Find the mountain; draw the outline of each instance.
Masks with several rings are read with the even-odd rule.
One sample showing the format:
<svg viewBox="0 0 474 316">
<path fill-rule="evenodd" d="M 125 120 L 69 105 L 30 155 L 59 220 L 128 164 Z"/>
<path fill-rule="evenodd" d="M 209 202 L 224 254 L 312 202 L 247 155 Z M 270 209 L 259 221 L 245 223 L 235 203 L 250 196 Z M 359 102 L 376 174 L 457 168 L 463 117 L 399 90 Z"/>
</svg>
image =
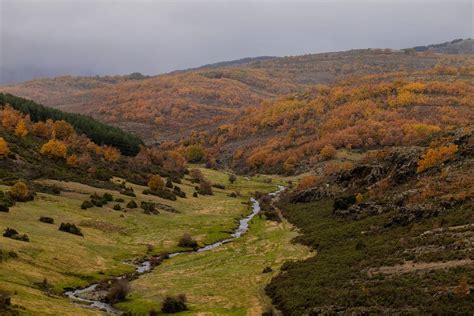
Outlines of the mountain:
<svg viewBox="0 0 474 316">
<path fill-rule="evenodd" d="M 415 50 L 419 52 L 424 51 L 430 51 L 439 53 L 450 54 L 474 54 L 474 40 L 469 38 L 470 39 L 456 39 L 452 41 L 438 44 L 434 44 L 425 46 L 417 46 L 413 48 Z"/>
<path fill-rule="evenodd" d="M 241 66 L 231 61 L 230 66 L 211 66 L 192 70 L 136 79 L 125 76 L 101 77 L 62 77 L 29 81 L 21 84 L 0 87 L 1 91 L 31 99 L 39 103 L 69 111 L 91 115 L 98 119 L 136 133 L 148 143 L 177 140 L 181 137 L 187 137 L 194 131 L 210 131 L 221 125 L 231 122 L 242 115 L 247 109 L 260 106 L 263 101 L 272 100 L 291 93 L 302 92 L 316 84 L 328 84 L 355 76 L 401 71 L 410 72 L 430 68 L 439 63 L 447 65 L 462 65 L 467 57 L 459 55 L 444 55 L 427 52 L 420 52 L 368 49 L 343 52 L 316 54 L 245 61 Z"/>
</svg>

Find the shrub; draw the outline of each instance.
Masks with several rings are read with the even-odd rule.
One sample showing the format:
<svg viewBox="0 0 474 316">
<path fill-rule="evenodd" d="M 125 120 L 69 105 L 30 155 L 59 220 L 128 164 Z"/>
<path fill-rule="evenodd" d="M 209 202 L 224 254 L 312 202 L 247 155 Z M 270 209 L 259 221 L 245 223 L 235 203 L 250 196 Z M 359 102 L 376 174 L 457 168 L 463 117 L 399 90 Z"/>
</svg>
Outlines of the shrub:
<svg viewBox="0 0 474 316">
<path fill-rule="evenodd" d="M 186 151 L 186 158 L 188 162 L 195 163 L 201 162 L 203 159 L 205 154 L 204 150 L 201 146 L 197 145 L 191 145 L 193 146 L 189 146 Z"/>
<path fill-rule="evenodd" d="M 154 214 L 156 215 L 160 213 L 155 207 L 155 204 L 151 202 L 146 202 L 142 201 L 140 206 L 144 211 L 145 214 Z"/>
<path fill-rule="evenodd" d="M 168 188 L 173 188 L 173 184 L 170 178 L 167 178 L 166 185 L 164 185 Z"/>
<path fill-rule="evenodd" d="M 116 197 L 115 202 L 122 203 L 126 201 L 122 198 L 117 198 Z"/>
<path fill-rule="evenodd" d="M 234 174 L 230 174 L 228 179 L 231 184 L 233 184 L 237 179 L 237 178 Z"/>
<path fill-rule="evenodd" d="M 80 236 L 83 236 L 83 234 L 80 229 L 75 224 L 67 223 L 61 223 L 59 230 Z"/>
<path fill-rule="evenodd" d="M 173 190 L 173 194 L 174 194 L 179 197 L 184 198 L 186 197 L 185 191 L 184 193 L 179 186 L 174 186 Z"/>
<path fill-rule="evenodd" d="M 15 229 L 7 228 L 6 229 L 4 232 L 3 237 L 11 238 L 11 239 L 28 242 L 31 240 L 29 238 L 27 234 L 20 235 Z"/>
<path fill-rule="evenodd" d="M 352 205 L 356 203 L 356 197 L 353 195 L 349 195 L 351 196 L 340 197 L 335 199 L 334 202 L 334 210 L 344 210 L 348 208 Z"/>
<path fill-rule="evenodd" d="M 108 292 L 106 297 L 106 301 L 111 304 L 114 304 L 125 300 L 130 291 L 130 287 L 129 282 L 125 279 L 118 279 L 113 283 Z"/>
<path fill-rule="evenodd" d="M 103 199 L 108 202 L 109 202 L 113 201 L 113 197 L 109 192 L 108 194 L 107 192 L 103 194 Z"/>
<path fill-rule="evenodd" d="M 187 248 L 191 248 L 196 249 L 198 246 L 198 244 L 189 234 L 185 233 L 180 239 L 178 243 L 179 248 L 180 247 Z"/>
<path fill-rule="evenodd" d="M 212 187 L 220 189 L 225 190 L 225 185 L 219 184 L 213 184 Z"/>
<path fill-rule="evenodd" d="M 185 295 L 182 294 L 175 297 L 173 296 L 166 296 L 162 303 L 162 307 L 161 311 L 165 313 L 176 313 L 187 310 L 188 309 L 186 305 L 186 299 Z"/>
<path fill-rule="evenodd" d="M 0 201 L 0 212 L 9 212 L 9 206 L 7 206 L 7 204 L 2 201 L 1 203 Z"/>
<path fill-rule="evenodd" d="M 10 197 L 14 200 L 17 201 L 29 201 L 34 199 L 34 195 L 33 193 L 29 191 L 28 187 L 24 182 L 20 181 L 18 181 L 12 187 L 9 192 Z"/>
<path fill-rule="evenodd" d="M 138 207 L 137 203 L 133 200 L 132 200 L 128 202 L 126 206 L 127 208 L 134 209 Z"/>
<path fill-rule="evenodd" d="M 211 183 L 205 180 L 201 180 L 201 181 L 198 188 L 198 193 L 202 194 L 203 195 L 213 195 L 212 188 L 212 187 Z"/>
<path fill-rule="evenodd" d="M 54 219 L 50 217 L 45 216 L 41 216 L 39 220 L 41 222 L 50 224 L 54 224 Z"/>
<path fill-rule="evenodd" d="M 94 205 L 91 201 L 87 200 L 85 200 L 81 205 L 81 209 L 85 209 L 92 208 Z"/>
<path fill-rule="evenodd" d="M 197 169 L 191 169 L 189 172 L 190 178 L 191 176 L 191 181 L 195 183 L 199 183 L 200 181 L 204 179 L 204 175 L 202 174 L 201 170 Z"/>
<path fill-rule="evenodd" d="M 192 194 L 194 195 L 192 196 L 197 198 L 198 197 L 198 193 L 196 192 L 195 192 Z"/>
<path fill-rule="evenodd" d="M 113 210 L 118 210 L 116 211 L 122 210 L 122 206 L 121 208 L 120 204 L 116 204 L 113 206 Z"/>
</svg>

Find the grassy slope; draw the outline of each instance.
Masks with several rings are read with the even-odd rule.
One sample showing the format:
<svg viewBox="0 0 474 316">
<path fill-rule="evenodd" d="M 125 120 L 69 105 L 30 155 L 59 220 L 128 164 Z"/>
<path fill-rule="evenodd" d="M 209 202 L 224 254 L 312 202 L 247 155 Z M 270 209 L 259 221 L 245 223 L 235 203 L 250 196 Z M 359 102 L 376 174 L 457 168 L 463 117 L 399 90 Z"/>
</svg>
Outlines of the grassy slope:
<svg viewBox="0 0 474 316">
<path fill-rule="evenodd" d="M 153 253 L 176 250 L 179 237 L 186 231 L 196 237 L 200 244 L 210 243 L 226 237 L 236 225 L 236 219 L 248 212 L 248 206 L 242 203 L 248 201 L 249 193 L 256 190 L 267 191 L 275 190 L 275 186 L 263 183 L 262 178 L 247 180 L 239 177 L 238 181 L 227 190 L 214 189 L 214 196 L 193 198 L 194 185 L 186 181 L 180 186 L 187 194 L 188 198 L 173 202 L 150 196 L 145 196 L 140 194 L 144 187 L 134 186 L 137 194 L 136 202 L 150 200 L 170 205 L 182 212 L 178 214 L 163 212 L 157 216 L 143 214 L 140 209 L 124 212 L 110 209 L 116 202 L 109 203 L 106 207 L 81 210 L 79 205 L 93 192 L 102 193 L 106 191 L 77 183 L 55 182 L 66 190 L 58 196 L 39 193 L 34 202 L 20 203 L 10 209 L 10 213 L 0 213 L 1 229 L 11 227 L 30 236 L 31 242 L 27 243 L 1 237 L 1 249 L 8 251 L 13 250 L 19 255 L 19 259 L 10 259 L 1 263 L 0 282 L 2 288 L 17 293 L 13 298 L 13 303 L 23 306 L 28 314 L 37 311 L 47 314 L 82 314 L 88 310 L 79 309 L 62 297 L 54 295 L 50 298 L 34 286 L 34 282 L 41 282 L 45 277 L 54 288 L 54 293 L 61 293 L 64 286 L 82 286 L 105 275 L 118 274 L 133 268 L 121 262 L 125 259 L 145 255 L 148 243 L 154 245 Z M 58 231 L 58 225 L 62 222 L 78 223 L 84 234 L 84 238 Z M 227 183 L 227 175 L 214 171 L 202 170 L 215 183 Z M 56 220 L 54 225 L 38 222 L 39 216 L 51 216 Z M 235 199 L 227 197 L 227 193 L 238 188 L 243 196 Z M 119 196 L 125 199 L 123 207 L 131 198 L 124 196 Z M 119 197 L 118 192 L 110 191 L 115 197 Z M 9 188 L 4 186 L 0 188 L 5 191 Z"/>
<path fill-rule="evenodd" d="M 263 310 L 269 303 L 264 291 L 264 287 L 273 276 L 277 274 L 283 262 L 289 260 L 300 260 L 309 254 L 307 249 L 301 245 L 290 244 L 290 240 L 297 234 L 286 221 L 279 224 L 256 217 L 252 222 L 249 233 L 235 241 L 208 252 L 181 255 L 165 262 L 151 273 L 143 276 L 132 283 L 133 296 L 127 301 L 119 305 L 135 314 L 144 315 L 151 309 L 159 310 L 161 300 L 167 295 L 175 295 L 183 293 L 187 296 L 190 310 L 186 314 L 204 313 L 216 315 L 261 315 Z M 271 267 L 274 272 L 263 274 L 261 271 L 266 267 Z"/>
</svg>

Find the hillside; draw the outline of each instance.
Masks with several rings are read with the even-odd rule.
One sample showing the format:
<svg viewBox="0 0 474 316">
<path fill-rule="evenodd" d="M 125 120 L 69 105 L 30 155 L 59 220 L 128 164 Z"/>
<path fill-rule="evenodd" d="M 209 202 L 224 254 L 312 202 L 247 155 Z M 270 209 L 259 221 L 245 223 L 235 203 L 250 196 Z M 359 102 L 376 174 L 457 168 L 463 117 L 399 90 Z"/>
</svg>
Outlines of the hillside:
<svg viewBox="0 0 474 316">
<path fill-rule="evenodd" d="M 428 145 L 395 147 L 369 154 L 349 169 L 329 173 L 317 172 L 302 179 L 279 205 L 287 219 L 299 228 L 302 234 L 293 241 L 312 247 L 318 254 L 306 260 L 286 264 L 266 289 L 276 305 L 285 315 L 332 314 L 342 312 L 346 314 L 470 314 L 474 308 L 472 281 L 474 277 L 474 165 L 473 126 L 437 135 Z"/>
<path fill-rule="evenodd" d="M 258 106 L 265 100 L 272 100 L 287 94 L 302 91 L 315 84 L 328 84 L 357 75 L 379 74 L 396 71 L 415 71 L 430 68 L 440 63 L 459 66 L 465 62 L 466 56 L 436 54 L 429 52 L 421 52 L 370 49 L 266 59 L 236 65 L 232 63 L 229 67 L 210 65 L 209 67 L 167 74 L 148 78 L 127 76 L 123 77 L 62 77 L 51 79 L 35 80 L 15 85 L 0 87 L 0 91 L 7 92 L 30 99 L 39 103 L 72 112 L 87 114 L 103 121 L 137 133 L 148 143 L 172 140 L 188 136 L 194 131 L 209 131 L 220 125 L 233 121 L 247 109 Z"/>
<path fill-rule="evenodd" d="M 112 305 L 116 303 L 122 310 L 147 314 L 153 310 L 159 310 L 166 297 L 180 291 L 188 296 L 188 308 L 195 312 L 263 310 L 269 301 L 262 293 L 265 286 L 285 260 L 306 258 L 308 252 L 306 247 L 291 244 L 290 240 L 297 235 L 287 222 L 270 222 L 261 217 L 252 220 L 252 235 L 243 237 L 219 249 L 219 260 L 227 269 L 224 274 L 219 267 L 211 269 L 207 266 L 215 261 L 215 253 L 189 254 L 162 264 L 164 268 L 177 271 L 166 276 L 168 283 L 149 281 L 161 275 L 161 271 L 139 278 L 133 271 L 146 259 L 151 260 L 153 267 L 160 265 L 167 253 L 191 250 L 229 238 L 239 220 L 250 213 L 249 200 L 257 191 L 263 194 L 276 190 L 282 179 L 267 176 L 249 177 L 235 176 L 230 182 L 229 173 L 196 167 L 189 170 L 183 157 L 177 152 L 140 147 L 140 152 L 134 156 L 121 155 L 119 150 L 109 145 L 99 145 L 80 132 L 81 121 L 78 117 L 37 105 L 12 96 L 5 99 L 18 106 L 18 110 L 7 104 L 0 104 L 0 230 L 1 234 L 0 259 L 0 315 L 42 314 L 65 315 L 99 315 L 100 310 L 82 307 L 64 295 L 65 291 L 100 282 L 101 292 L 96 300 Z M 115 298 L 112 284 L 118 284 L 117 275 L 131 284 L 133 295 L 119 299 Z M 205 281 L 209 289 L 204 296 L 200 291 L 201 280 L 210 276 L 194 274 L 193 278 L 186 276 L 190 268 L 211 274 L 212 280 Z M 245 283 L 233 283 L 232 287 L 223 292 L 220 285 L 231 277 L 249 280 Z M 236 256 L 236 250 L 251 253 L 258 251 L 264 257 Z M 94 136 L 107 139 L 108 133 L 99 127 Z M 273 272 L 261 277 L 261 270 L 270 266 Z M 219 303 L 208 304 L 209 297 L 213 297 Z M 89 118 L 86 123 L 104 125 Z M 181 283 L 180 288 L 171 286 L 174 282 Z M 70 118 L 71 123 L 55 118 Z M 251 267 L 243 270 L 240 265 Z M 36 121 L 29 119 L 35 115 Z"/>
<path fill-rule="evenodd" d="M 249 109 L 237 122 L 220 126 L 218 130 L 208 135 L 193 138 L 191 142 L 199 143 L 208 150 L 208 157 L 219 165 L 230 166 L 242 172 L 267 172 L 293 174 L 309 170 L 317 162 L 333 158 L 337 154 L 337 150 L 354 154 L 368 150 L 401 145 L 415 145 L 425 141 L 436 132 L 470 124 L 474 119 L 474 110 L 473 69 L 467 61 L 465 65 L 460 67 L 438 66 L 427 70 L 412 72 L 399 72 L 359 77 L 331 85 L 317 86 L 306 91 L 273 101 L 264 102 L 260 107 Z"/>
</svg>

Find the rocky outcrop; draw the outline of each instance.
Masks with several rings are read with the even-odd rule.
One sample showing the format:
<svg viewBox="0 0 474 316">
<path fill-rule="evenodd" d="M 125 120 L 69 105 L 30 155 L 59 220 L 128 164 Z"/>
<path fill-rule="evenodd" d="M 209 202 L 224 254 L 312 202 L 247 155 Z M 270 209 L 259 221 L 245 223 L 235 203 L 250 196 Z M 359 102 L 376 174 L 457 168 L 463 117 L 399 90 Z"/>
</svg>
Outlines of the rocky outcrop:
<svg viewBox="0 0 474 316">
<path fill-rule="evenodd" d="M 293 203 L 307 203 L 320 200 L 327 197 L 333 197 L 333 193 L 327 188 L 321 186 L 319 187 L 314 187 L 301 192 L 296 193 L 290 197 L 290 202 Z"/>
</svg>

